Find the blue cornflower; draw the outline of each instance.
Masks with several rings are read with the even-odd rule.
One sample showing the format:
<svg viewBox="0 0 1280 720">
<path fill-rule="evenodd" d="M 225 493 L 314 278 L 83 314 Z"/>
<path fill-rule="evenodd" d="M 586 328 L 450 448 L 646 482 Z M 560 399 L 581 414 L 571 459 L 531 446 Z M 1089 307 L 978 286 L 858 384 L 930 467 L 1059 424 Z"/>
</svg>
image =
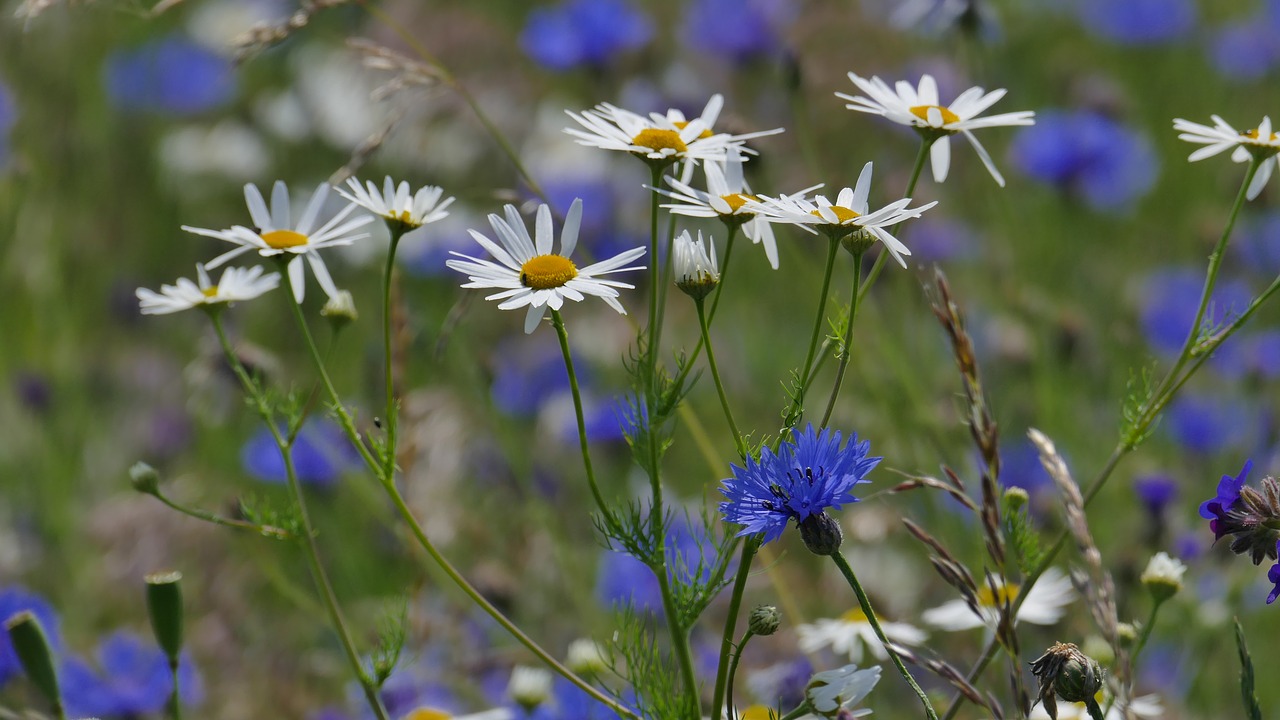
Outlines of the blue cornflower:
<svg viewBox="0 0 1280 720">
<path fill-rule="evenodd" d="M 636 611 L 649 611 L 660 617 L 663 613 L 662 598 L 659 583 L 652 570 L 638 559 L 624 552 L 605 551 L 602 555 L 596 590 L 597 597 L 604 605 L 630 604 Z M 701 580 L 706 580 L 715 561 L 717 549 L 715 541 L 707 536 L 701 527 L 696 528 L 684 521 L 675 521 L 669 528 L 666 540 L 667 567 L 670 579 L 681 584 L 689 584 L 697 573 Z"/>
<path fill-rule="evenodd" d="M 903 233 L 903 242 L 912 250 L 913 258 L 922 263 L 966 260 L 974 257 L 977 253 L 980 242 L 977 234 L 970 226 L 956 220 L 931 215 L 913 222 Z"/>
<path fill-rule="evenodd" d="M 1224 522 L 1228 511 L 1240 498 L 1241 490 L 1245 485 L 1247 476 L 1252 466 L 1252 460 L 1247 460 L 1240 473 L 1234 477 L 1223 475 L 1217 488 L 1217 495 L 1203 502 L 1199 509 L 1200 517 L 1211 520 L 1210 525 L 1215 534 L 1215 540 L 1219 539 L 1229 532 Z"/>
<path fill-rule="evenodd" d="M 1267 598 L 1266 603 L 1271 605 L 1280 595 L 1280 560 L 1279 560 L 1269 568 L 1267 577 L 1269 582 L 1273 583 L 1274 586 Z M 1280 540 L 1277 540 L 1277 548 L 1276 546 L 1277 555 L 1280 556 Z"/>
<path fill-rule="evenodd" d="M 16 108 L 10 92 L 4 84 L 0 82 L 0 168 L 4 167 L 7 162 L 9 149 L 8 144 L 9 131 L 16 122 Z"/>
<path fill-rule="evenodd" d="M 743 526 L 738 536 L 763 533 L 763 542 L 770 542 L 780 537 L 788 522 L 794 518 L 798 526 L 823 515 L 827 508 L 839 508 L 844 504 L 858 501 L 851 491 L 855 484 L 869 482 L 864 476 L 880 462 L 881 457 L 868 457 L 869 441 L 858 442 L 855 434 L 841 448 L 842 433 L 828 429 L 817 431 L 810 425 L 792 442 L 784 442 L 776 454 L 768 448 L 763 448 L 759 460 L 748 458 L 745 467 L 732 466 L 734 477 L 723 481 L 722 494 L 728 499 L 719 505 L 724 521 Z"/>
<path fill-rule="evenodd" d="M 117 52 L 107 60 L 104 81 L 109 95 L 115 104 L 123 109 L 153 112 L 165 112 L 183 115 L 196 114 L 221 106 L 233 98 L 236 92 L 233 68 L 231 61 L 181 36 L 173 35 L 128 51 Z"/>
<path fill-rule="evenodd" d="M 83 661 L 73 658 L 64 659 L 59 672 L 67 711 L 71 716 L 128 717 L 158 713 L 163 710 L 170 696 L 173 680 L 165 653 L 158 647 L 129 632 L 119 631 L 105 638 L 98 647 L 97 656 L 99 672 Z M 192 704 L 199 701 L 201 694 L 200 681 L 189 658 L 184 654 L 179 663 L 179 693 L 183 704 Z"/>
<path fill-rule="evenodd" d="M 687 46 L 706 53 L 720 56 L 734 62 L 742 62 L 775 56 L 785 48 L 783 33 L 794 19 L 796 10 L 794 0 L 693 0 L 688 7 L 684 21 L 684 41 Z"/>
<path fill-rule="evenodd" d="M 553 398 L 570 391 L 569 378 L 562 352 L 556 343 L 548 337 L 522 337 L 503 341 L 498 347 L 494 359 L 494 375 L 490 392 L 495 407 L 503 414 L 514 417 L 533 417 Z M 582 362 L 575 362 L 575 369 L 580 385 L 590 381 L 588 368 Z"/>
<path fill-rule="evenodd" d="M 331 420 L 313 418 L 305 422 L 292 449 L 292 457 L 299 482 L 325 487 L 332 486 L 346 470 L 355 464 L 357 457 L 341 428 Z M 269 429 L 262 428 L 251 437 L 241 450 L 241 463 L 245 471 L 258 480 L 271 483 L 284 483 L 287 479 L 284 462 Z"/>
<path fill-rule="evenodd" d="M 1134 45 L 1156 44 L 1175 40 L 1189 34 L 1195 27 L 1198 13 L 1194 0 L 1083 0 L 1076 5 L 1080 21 L 1087 31 L 1099 37 L 1116 43 Z"/>
<path fill-rule="evenodd" d="M 1241 218 L 1238 231 L 1231 241 L 1231 247 L 1244 268 L 1268 279 L 1274 277 L 1280 270 L 1280 211 L 1269 211 L 1250 215 Z"/>
<path fill-rule="evenodd" d="M 1036 124 L 1020 130 L 1010 148 L 1011 161 L 1029 176 L 1081 197 L 1090 208 L 1103 211 L 1122 211 L 1152 188 L 1157 175 L 1158 161 L 1150 140 L 1144 135 L 1098 112 L 1049 110 L 1037 113 Z"/>
<path fill-rule="evenodd" d="M 582 65 L 603 66 L 624 51 L 637 49 L 647 44 L 653 35 L 653 24 L 647 16 L 623 0 L 568 0 L 556 7 L 533 9 L 519 38 L 520 45 L 533 60 L 548 69 L 558 71 L 569 70 Z"/>
<path fill-rule="evenodd" d="M 1258 427 L 1256 412 L 1246 402 L 1213 394 L 1195 394 L 1185 393 L 1178 396 L 1168 407 L 1167 420 L 1167 431 L 1179 445 L 1193 452 L 1210 455 L 1232 447 L 1238 447 L 1248 443 Z"/>
<path fill-rule="evenodd" d="M 1151 273 L 1143 280 L 1140 312 L 1142 329 L 1148 341 L 1157 352 L 1172 357 L 1180 351 L 1187 337 L 1199 303 L 1204 283 L 1203 271 L 1189 268 L 1162 268 Z M 1208 327 L 1220 326 L 1248 306 L 1253 295 L 1246 284 L 1239 280 L 1220 279 L 1216 286 L 1205 314 L 1204 324 Z M 1220 370 L 1231 370 L 1228 352 L 1236 338 L 1232 338 L 1218 348 L 1210 364 Z"/>
<path fill-rule="evenodd" d="M 1208 53 L 1215 68 L 1227 81 L 1248 82 L 1259 80 L 1280 65 L 1280 37 L 1276 28 L 1269 27 L 1264 17 L 1247 19 L 1224 26 L 1215 30 L 1208 46 Z"/>
<path fill-rule="evenodd" d="M 21 612 L 29 611 L 36 617 L 51 647 L 55 650 L 61 647 L 58 619 L 52 607 L 43 598 L 20 587 L 13 586 L 0 589 L 0 687 L 4 686 L 9 680 L 24 673 L 9 639 L 8 633 L 2 631 L 3 623 L 9 618 Z"/>
<path fill-rule="evenodd" d="M 1176 496 L 1178 491 L 1177 485 L 1172 477 L 1162 474 L 1142 476 L 1134 480 L 1133 489 L 1144 505 L 1154 515 L 1160 515 Z"/>
</svg>

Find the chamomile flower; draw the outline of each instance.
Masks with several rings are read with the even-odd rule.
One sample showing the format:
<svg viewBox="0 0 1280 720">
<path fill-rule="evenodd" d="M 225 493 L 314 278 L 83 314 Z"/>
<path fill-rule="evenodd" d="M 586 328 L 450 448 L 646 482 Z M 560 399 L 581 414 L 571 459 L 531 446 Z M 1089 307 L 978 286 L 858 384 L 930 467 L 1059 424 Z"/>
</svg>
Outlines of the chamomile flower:
<svg viewBox="0 0 1280 720">
<path fill-rule="evenodd" d="M 941 105 L 935 80 L 928 74 L 923 75 L 917 88 L 905 81 L 899 81 L 894 89 L 875 75 L 868 80 L 850 72 L 848 77 L 867 97 L 836 93 L 839 98 L 849 101 L 845 108 L 883 116 L 894 122 L 916 128 L 929 143 L 932 171 L 936 182 L 943 182 L 948 175 L 950 164 L 950 135 L 960 133 L 969 141 L 992 176 L 1002 188 L 1006 183 L 995 167 L 989 154 L 972 133 L 976 129 L 988 127 L 1034 125 L 1034 111 L 1021 111 L 986 117 L 977 117 L 1002 98 L 1006 92 L 1003 88 L 988 92 L 979 87 L 973 87 L 963 92 L 948 106 Z"/>
<path fill-rule="evenodd" d="M 846 656 L 853 662 L 861 662 L 863 655 L 863 645 L 869 648 L 873 656 L 882 661 L 889 657 L 871 624 L 861 609 L 855 608 L 836 618 L 830 619 L 826 618 L 797 626 L 798 642 L 801 651 L 810 654 L 828 647 L 837 655 Z M 918 645 L 927 639 L 927 633 L 907 623 L 881 621 L 881 627 L 890 641 L 904 645 Z"/>
<path fill-rule="evenodd" d="M 995 591 L 986 583 L 981 583 L 977 594 L 979 609 L 978 614 L 960 598 L 924 612 L 921 617 L 926 623 L 939 629 L 955 631 L 987 626 L 994 629 L 998 619 L 1000 606 L 1007 601 L 1011 602 L 1017 598 L 1022 589 L 1017 584 L 1005 584 L 994 578 Z M 1065 606 L 1075 600 L 1076 594 L 1069 578 L 1057 568 L 1049 568 L 1032 587 L 1017 613 L 1017 621 L 1041 625 L 1055 624 L 1065 613 Z"/>
<path fill-rule="evenodd" d="M 216 284 L 212 283 L 204 265 L 197 264 L 197 282 L 184 278 L 178 279 L 175 285 L 163 285 L 159 293 L 146 288 L 137 288 L 136 293 L 142 314 L 151 315 L 175 313 L 197 307 L 210 308 L 214 306 L 253 299 L 277 287 L 280 280 L 280 273 L 271 273 L 264 276 L 262 267 L 242 268 L 230 267 L 223 271 L 220 281 Z"/>
<path fill-rule="evenodd" d="M 852 706 L 859 704 L 874 688 L 880 680 L 881 668 L 877 666 L 859 670 L 855 663 L 837 669 L 816 673 L 810 681 L 806 689 L 806 699 L 811 708 L 817 711 L 821 716 L 829 718 L 842 717 L 860 717 L 872 713 L 870 709 L 852 710 Z"/>
<path fill-rule="evenodd" d="M 719 282 L 720 274 L 715 254 L 714 239 L 709 239 L 705 244 L 700 230 L 695 242 L 687 229 L 673 240 L 673 268 L 677 286 L 684 292 L 699 301 L 712 291 Z"/>
<path fill-rule="evenodd" d="M 723 163 L 712 161 L 703 164 L 708 191 L 696 190 L 686 181 L 672 177 L 665 178 L 673 190 L 654 189 L 660 193 L 678 202 L 661 205 L 675 214 L 694 217 L 717 218 L 728 228 L 741 227 L 744 234 L 756 244 L 762 244 L 768 261 L 774 269 L 778 269 L 778 254 L 776 240 L 769 220 L 748 204 L 761 198 L 753 195 L 743 176 L 743 159 L 737 147 L 730 147 Z M 821 188 L 821 184 L 800 190 L 796 195 L 803 195 Z"/>
<path fill-rule="evenodd" d="M 566 128 L 565 132 L 575 137 L 580 145 L 631 153 L 662 168 L 676 161 L 692 162 L 724 159 L 727 146 L 742 146 L 744 139 L 725 134 L 715 134 L 700 117 L 691 121 L 675 120 L 655 112 L 648 118 L 607 103 L 603 103 L 581 113 L 565 110 L 582 128 Z"/>
<path fill-rule="evenodd" d="M 904 257 L 912 252 L 886 229 L 906 219 L 920 217 L 924 212 L 935 205 L 937 201 L 909 209 L 910 198 L 901 199 L 874 211 L 870 210 L 868 200 L 873 169 L 869 161 L 864 167 L 854 188 L 845 188 L 840 191 L 834 204 L 821 194 L 810 201 L 801 195 L 785 195 L 774 198 L 763 196 L 757 201 L 748 201 L 749 207 L 775 222 L 794 224 L 815 233 L 820 231 L 835 239 L 844 239 L 858 250 L 864 250 L 877 240 L 881 241 L 899 264 L 906 268 Z"/>
<path fill-rule="evenodd" d="M 1179 139 L 1206 146 L 1193 152 L 1187 160 L 1193 162 L 1216 155 L 1229 149 L 1233 150 L 1231 159 L 1238 163 L 1256 159 L 1260 164 L 1247 190 L 1247 199 L 1252 200 L 1258 196 L 1276 168 L 1280 166 L 1280 133 L 1275 132 L 1269 117 L 1264 117 L 1258 127 L 1240 133 L 1218 115 L 1212 115 L 1213 127 L 1180 119 L 1174 119 L 1174 129 L 1180 131 Z"/>
<path fill-rule="evenodd" d="M 505 219 L 490 213 L 489 221 L 498 239 L 497 243 L 475 230 L 469 230 L 470 234 L 497 262 L 450 251 L 459 258 L 446 261 L 449 268 L 468 275 L 469 281 L 463 288 L 495 288 L 501 291 L 488 296 L 486 300 L 500 300 L 499 309 L 507 310 L 528 307 L 524 328 L 526 333 L 532 333 L 548 309 L 559 310 L 566 299 L 580 302 L 587 294 L 599 297 L 619 314 L 627 314 L 618 300 L 618 288 L 634 288 L 629 284 L 599 278 L 610 273 L 644 269 L 643 266 L 626 266 L 644 254 L 645 249 L 641 247 L 626 251 L 612 258 L 579 269 L 569 258 L 576 246 L 582 215 L 582 204 L 579 198 L 571 205 L 561 231 L 561 247 L 559 253 L 553 252 L 554 235 L 550 207 L 544 204 L 539 206 L 536 217 L 535 236 L 531 237 L 517 208 L 512 205 L 505 205 Z"/>
<path fill-rule="evenodd" d="M 402 180 L 397 186 L 387 175 L 380 193 L 372 181 L 367 181 L 364 187 L 355 177 L 347 179 L 348 191 L 337 187 L 337 192 L 346 199 L 384 219 L 388 225 L 403 232 L 412 230 L 442 219 L 448 215 L 446 208 L 455 201 L 451 196 L 442 200 L 443 189 L 436 186 L 425 186 L 411 194 L 409 183 Z"/>
<path fill-rule="evenodd" d="M 348 220 L 346 218 L 356 206 L 350 204 L 316 229 L 319 217 L 330 187 L 326 182 L 319 185 L 296 223 L 292 222 L 289 192 L 284 182 L 278 180 L 273 186 L 270 210 L 256 186 L 251 183 L 245 186 L 245 198 L 254 225 L 253 229 L 238 225 L 226 230 L 215 230 L 182 226 L 185 231 L 231 242 L 238 247 L 219 256 L 205 266 L 210 269 L 253 249 L 265 258 L 290 253 L 295 256 L 288 264 L 287 270 L 296 302 L 301 303 L 304 298 L 304 255 L 317 280 L 330 298 L 339 291 L 317 251 L 324 248 L 351 244 L 355 240 L 367 237 L 369 233 L 354 233 L 356 229 L 372 221 L 372 217 L 364 216 Z"/>
<path fill-rule="evenodd" d="M 717 93 L 710 98 L 701 115 L 697 118 L 705 128 L 704 135 L 711 135 L 716 134 L 714 128 L 723 107 L 723 96 Z M 756 152 L 742 144 L 747 140 L 782 133 L 784 128 L 774 128 L 774 129 L 727 136 L 736 143 L 731 146 L 749 154 Z M 679 108 L 670 108 L 664 116 L 654 113 L 650 115 L 656 122 L 661 118 L 670 122 L 678 128 L 685 128 L 690 122 Z M 686 161 L 681 169 L 680 178 L 686 184 L 692 180 L 694 164 Z"/>
</svg>

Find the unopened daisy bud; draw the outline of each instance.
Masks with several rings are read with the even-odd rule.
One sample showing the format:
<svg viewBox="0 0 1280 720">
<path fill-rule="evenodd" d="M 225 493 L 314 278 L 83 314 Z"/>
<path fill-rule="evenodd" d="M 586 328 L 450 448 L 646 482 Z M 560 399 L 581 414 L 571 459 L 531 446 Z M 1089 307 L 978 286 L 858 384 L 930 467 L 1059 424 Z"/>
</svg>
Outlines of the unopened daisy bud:
<svg viewBox="0 0 1280 720">
<path fill-rule="evenodd" d="M 755 635 L 766 636 L 774 634 L 779 627 L 781 618 L 778 608 L 774 606 L 761 605 L 753 609 L 749 616 L 748 625 L 750 631 Z"/>
<path fill-rule="evenodd" d="M 827 556 L 834 555 L 838 552 L 843 540 L 842 530 L 837 520 L 823 512 L 811 515 L 799 524 L 799 528 L 802 540 L 808 549 L 815 554 Z"/>
<path fill-rule="evenodd" d="M 1030 498 L 1028 493 L 1024 488 L 1016 486 L 1011 486 L 1006 488 L 1003 494 L 1003 501 L 1006 512 L 1015 512 L 1028 504 Z"/>
<path fill-rule="evenodd" d="M 690 233 L 686 230 L 674 239 L 673 259 L 676 284 L 681 290 L 696 300 L 700 300 L 710 293 L 719 282 L 720 278 L 713 240 L 707 239 L 711 246 L 709 253 L 699 230 L 697 241 L 692 240 Z"/>
<path fill-rule="evenodd" d="M 1097 662 L 1086 655 L 1074 644 L 1057 642 L 1039 658 L 1031 663 L 1031 671 L 1040 681 L 1038 698 L 1051 718 L 1057 719 L 1056 698 L 1071 702 L 1082 702 L 1091 706 L 1091 710 L 1096 707 L 1096 695 L 1103 685 L 1103 670 Z"/>
<path fill-rule="evenodd" d="M 45 634 L 36 616 L 29 611 L 22 611 L 6 619 L 4 624 L 14 652 L 25 673 L 35 686 L 55 708 L 61 708 L 61 698 L 56 674 Z"/>
<path fill-rule="evenodd" d="M 146 602 L 152 628 L 158 644 L 165 653 L 171 665 L 177 664 L 183 641 L 183 604 L 180 583 L 182 576 L 180 572 L 172 571 L 151 574 L 145 577 L 146 587 Z"/>
<path fill-rule="evenodd" d="M 864 229 L 859 228 L 851 232 L 843 235 L 840 239 L 842 247 L 851 254 L 856 256 L 861 255 L 871 248 L 877 240 L 877 237 L 870 232 Z"/>
<path fill-rule="evenodd" d="M 570 670 L 580 675 L 589 676 L 596 675 L 607 669 L 608 665 L 602 649 L 599 644 L 590 639 L 583 638 L 573 641 L 568 647 L 566 663 Z"/>
<path fill-rule="evenodd" d="M 514 701 L 530 713 L 549 699 L 552 687 L 552 674 L 545 669 L 517 666 L 513 669 L 508 688 L 508 692 Z"/>
<path fill-rule="evenodd" d="M 1167 600 L 1181 590 L 1183 586 L 1182 578 L 1187 568 L 1183 563 L 1164 552 L 1160 552 L 1151 558 L 1148 565 L 1140 578 L 1157 603 Z"/>
<path fill-rule="evenodd" d="M 331 296 L 321 310 L 321 315 L 327 318 L 335 331 L 342 329 L 347 325 L 358 320 L 358 316 L 353 297 L 349 291 L 341 290 Z"/>
<path fill-rule="evenodd" d="M 139 461 L 132 466 L 129 471 L 132 487 L 140 493 L 158 496 L 160 477 L 158 471 L 147 463 Z"/>
</svg>

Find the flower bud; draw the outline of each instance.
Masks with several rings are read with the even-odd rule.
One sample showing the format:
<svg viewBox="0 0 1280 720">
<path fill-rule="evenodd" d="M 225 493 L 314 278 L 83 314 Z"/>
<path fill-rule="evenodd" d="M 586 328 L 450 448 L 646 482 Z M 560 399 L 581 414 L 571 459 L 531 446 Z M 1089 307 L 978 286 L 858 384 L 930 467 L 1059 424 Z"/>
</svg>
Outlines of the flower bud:
<svg viewBox="0 0 1280 720">
<path fill-rule="evenodd" d="M 806 547 L 815 554 L 827 556 L 834 555 L 838 552 L 843 540 L 842 531 L 838 521 L 824 513 L 812 514 L 798 525 L 801 537 Z"/>
<path fill-rule="evenodd" d="M 155 496 L 159 496 L 159 487 L 160 477 L 158 471 L 147 463 L 139 461 L 132 466 L 129 471 L 132 487 L 138 492 Z"/>
<path fill-rule="evenodd" d="M 863 254 L 873 246 L 877 239 L 871 232 L 861 228 L 854 229 L 854 231 L 844 235 L 840 239 L 842 247 L 850 253 L 856 256 Z"/>
<path fill-rule="evenodd" d="M 22 611 L 6 619 L 4 623 L 14 652 L 26 674 L 38 690 L 57 708 L 61 708 L 61 697 L 48 643 L 44 632 L 36 616 L 29 611 Z"/>
<path fill-rule="evenodd" d="M 552 687 L 552 677 L 550 672 L 544 669 L 521 666 L 517 666 L 513 669 L 508 688 L 508 692 L 514 701 L 530 713 L 549 699 Z"/>
<path fill-rule="evenodd" d="M 1028 504 L 1030 498 L 1026 489 L 1016 486 L 1011 486 L 1006 488 L 1003 494 L 1003 502 L 1006 513 L 1010 513 L 1015 512 Z"/>
<path fill-rule="evenodd" d="M 145 577 L 147 607 L 153 631 L 159 645 L 165 653 L 171 665 L 177 665 L 183 642 L 183 605 L 180 583 L 182 576 L 180 572 L 172 571 L 151 574 Z"/>
<path fill-rule="evenodd" d="M 704 299 L 720 282 L 720 275 L 715 255 L 714 241 L 710 241 L 710 251 L 704 243 L 700 230 L 698 234 L 698 238 L 695 242 L 686 229 L 673 241 L 673 268 L 677 287 L 695 300 Z"/>
<path fill-rule="evenodd" d="M 353 297 L 349 291 L 339 290 L 336 294 L 330 297 L 320 312 L 322 316 L 328 319 L 333 329 L 337 331 L 358 320 L 358 316 Z"/>
<path fill-rule="evenodd" d="M 1121 622 L 1117 624 L 1117 642 L 1120 647 L 1125 648 L 1130 648 L 1135 644 L 1139 635 L 1139 626 L 1134 623 Z"/>
<path fill-rule="evenodd" d="M 1153 556 L 1141 576 L 1141 581 L 1151 594 L 1156 603 L 1163 602 L 1181 590 L 1183 586 L 1182 578 L 1187 568 L 1183 563 L 1164 552 L 1160 552 Z"/>
<path fill-rule="evenodd" d="M 1058 642 L 1049 648 L 1042 656 L 1031 663 L 1031 672 L 1039 679 L 1040 685 L 1037 701 L 1042 703 L 1050 717 L 1056 720 L 1057 716 L 1056 698 L 1071 702 L 1082 702 L 1096 707 L 1095 696 L 1103 686 L 1103 670 L 1097 662 L 1086 655 L 1074 644 Z"/>
<path fill-rule="evenodd" d="M 779 627 L 781 618 L 778 609 L 774 606 L 761 605 L 751 611 L 748 621 L 748 628 L 754 635 L 767 636 L 774 634 Z"/>
<path fill-rule="evenodd" d="M 603 651 L 598 643 L 590 639 L 583 638 L 571 642 L 567 652 L 566 665 L 575 673 L 588 677 L 599 674 L 609 667 Z"/>
</svg>

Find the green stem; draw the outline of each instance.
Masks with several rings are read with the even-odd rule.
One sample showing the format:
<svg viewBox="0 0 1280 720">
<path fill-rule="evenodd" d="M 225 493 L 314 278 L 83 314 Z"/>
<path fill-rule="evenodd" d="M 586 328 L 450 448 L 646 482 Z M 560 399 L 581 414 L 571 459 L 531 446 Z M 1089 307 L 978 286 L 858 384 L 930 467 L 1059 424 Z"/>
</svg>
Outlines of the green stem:
<svg viewBox="0 0 1280 720">
<path fill-rule="evenodd" d="M 657 314 L 657 325 L 654 335 L 654 348 L 660 347 L 664 325 L 666 302 L 671 287 L 674 283 L 673 270 L 673 247 L 676 218 L 675 214 L 669 213 L 669 219 L 667 231 L 664 237 L 665 257 L 663 264 L 663 273 L 658 287 L 659 291 Z M 655 193 L 655 203 L 657 202 Z"/>
<path fill-rule="evenodd" d="M 695 301 L 703 343 L 706 349 L 708 363 L 727 422 L 733 435 L 736 448 L 740 457 L 745 458 L 747 454 L 746 444 L 734 420 L 727 396 L 718 369 L 709 333 L 709 329 L 704 305 L 706 298 L 697 298 Z"/>
<path fill-rule="evenodd" d="M 375 684 L 365 671 L 344 617 L 341 612 L 336 596 L 320 558 L 314 530 L 292 457 L 292 445 L 281 432 L 271 415 L 268 403 L 241 364 L 227 338 L 217 313 L 211 313 L 211 319 L 225 354 L 268 428 L 281 454 L 285 468 L 288 489 L 296 506 L 305 538 L 303 544 L 313 581 L 323 601 L 330 620 L 370 707 L 379 720 L 390 720 Z M 292 287 L 288 287 L 287 303 L 296 308 Z"/>
<path fill-rule="evenodd" d="M 918 151 L 904 196 L 908 198 L 912 197 L 932 145 L 936 139 L 923 138 Z M 874 284 L 887 261 L 889 252 L 881 250 L 860 291 L 860 296 L 864 296 Z M 889 229 L 890 234 L 894 234 L 901 223 L 901 221 Z"/>
<path fill-rule="evenodd" d="M 382 303 L 383 319 L 383 333 L 385 396 L 386 443 L 384 449 L 382 477 L 393 478 L 395 474 L 396 462 L 398 411 L 395 395 L 395 389 L 392 344 L 392 311 L 391 304 L 392 284 L 396 251 L 405 229 L 402 224 L 389 222 L 390 242 L 384 274 Z"/>
<path fill-rule="evenodd" d="M 560 313 L 556 310 L 551 310 L 552 320 L 559 340 L 569 379 L 576 417 L 580 447 L 589 487 L 605 522 L 611 526 L 615 524 L 612 512 L 605 502 L 596 480 L 591 459 L 579 386 L 569 346 L 567 331 Z"/>
<path fill-rule="evenodd" d="M 799 376 L 800 383 L 788 415 L 786 431 L 779 436 L 779 441 L 783 440 L 790 430 L 797 425 L 802 417 L 805 395 L 810 382 L 810 374 L 819 339 L 821 335 L 825 320 L 825 308 L 827 301 L 837 252 L 840 246 L 839 239 L 828 238 L 829 247 L 821 290 L 813 329 L 802 371 Z"/>
<path fill-rule="evenodd" d="M 759 546 L 756 538 L 748 538 L 743 544 L 742 554 L 731 595 L 717 666 L 717 674 L 714 687 L 712 711 L 714 720 L 719 720 L 724 711 L 728 657 L 733 646 L 733 638 L 744 592 L 752 561 Z M 733 716 L 731 712 L 728 717 L 732 720 Z"/>
<path fill-rule="evenodd" d="M 749 628 L 734 651 L 728 673 L 726 689 L 726 696 L 728 707 L 728 717 L 732 719 L 736 717 L 734 710 L 733 693 L 734 682 L 739 664 L 741 656 L 748 642 L 756 634 Z"/>
<path fill-rule="evenodd" d="M 179 691 L 179 663 L 177 658 L 172 658 L 169 663 L 171 673 L 172 687 L 170 698 L 170 714 L 173 720 L 181 720 L 182 715 L 181 710 L 181 703 Z"/>
<path fill-rule="evenodd" d="M 925 710 L 926 717 L 932 720 L 938 720 L 938 716 L 927 696 L 907 669 L 885 634 L 866 594 L 848 563 L 839 551 L 830 556 L 856 595 L 861 609 L 868 622 L 872 627 L 898 671 L 919 698 Z"/>
<path fill-rule="evenodd" d="M 1138 659 L 1146 644 L 1152 632 L 1158 612 L 1164 601 L 1163 599 L 1153 599 L 1153 604 L 1147 621 L 1144 625 L 1141 633 L 1133 648 L 1129 662 L 1136 665 Z"/>
<path fill-rule="evenodd" d="M 848 367 L 851 355 L 851 344 L 854 321 L 859 307 L 859 301 L 864 254 L 860 252 L 854 255 L 854 283 L 851 297 L 850 306 L 843 342 L 843 350 L 838 364 L 837 373 L 822 421 L 821 426 L 826 427 L 832 414 L 837 399 L 840 393 L 844 377 Z"/>
<path fill-rule="evenodd" d="M 216 525 L 255 532 L 278 539 L 288 539 L 292 536 L 282 528 L 266 525 L 259 525 L 246 521 L 223 517 L 198 508 L 193 508 L 182 505 L 158 491 L 153 495 L 165 505 L 187 516 Z"/>
<path fill-rule="evenodd" d="M 659 581 L 664 610 L 672 641 L 672 652 L 676 657 L 688 700 L 690 717 L 701 717 L 698 706 L 700 694 L 692 659 L 692 654 L 688 633 L 678 614 L 668 575 L 665 548 L 665 543 L 660 549 L 659 566 L 651 568 Z"/>
<path fill-rule="evenodd" d="M 651 192 L 650 233 L 649 251 L 650 263 L 650 284 L 646 349 L 648 376 L 644 379 L 651 394 L 656 391 L 655 377 L 658 355 L 657 321 L 660 279 L 662 272 L 659 264 L 658 243 L 659 193 Z M 663 168 L 655 164 L 651 164 L 651 186 L 657 188 L 663 175 Z"/>
<path fill-rule="evenodd" d="M 738 226 L 734 225 L 728 225 L 728 232 L 725 253 L 720 265 L 720 281 L 715 289 L 707 320 L 708 327 L 713 323 L 721 297 L 728 273 L 728 268 L 732 250 L 737 236 Z M 694 348 L 672 385 L 679 387 L 683 382 L 692 368 L 703 348 L 704 342 L 700 336 Z"/>
</svg>

